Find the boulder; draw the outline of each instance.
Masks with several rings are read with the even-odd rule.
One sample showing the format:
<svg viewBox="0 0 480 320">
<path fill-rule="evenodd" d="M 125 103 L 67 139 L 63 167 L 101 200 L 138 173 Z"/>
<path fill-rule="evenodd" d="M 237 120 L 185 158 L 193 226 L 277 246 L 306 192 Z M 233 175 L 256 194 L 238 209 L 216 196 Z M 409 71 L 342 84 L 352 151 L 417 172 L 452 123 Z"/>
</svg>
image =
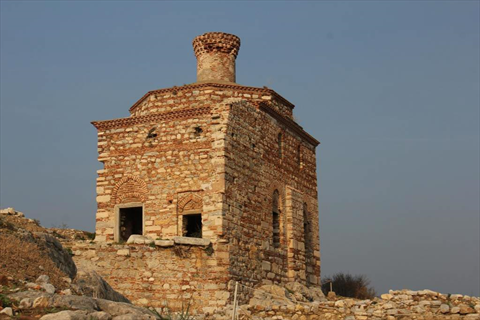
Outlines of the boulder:
<svg viewBox="0 0 480 320">
<path fill-rule="evenodd" d="M 103 299 L 96 299 L 97 305 L 98 303 L 99 310 L 106 312 L 112 316 L 112 317 L 116 317 L 122 315 L 126 315 L 130 314 L 134 315 L 138 317 L 137 319 L 143 319 L 142 317 L 150 316 L 144 319 L 157 319 L 153 312 L 145 308 L 135 306 L 131 304 L 127 303 L 119 302 L 115 302 Z"/>
<path fill-rule="evenodd" d="M 294 306 L 295 304 L 289 298 L 290 294 L 288 293 L 286 289 L 276 285 L 264 285 L 254 290 L 253 296 L 250 300 L 249 304 L 252 306 L 268 307 L 277 306 Z"/>
<path fill-rule="evenodd" d="M 73 281 L 73 285 L 78 292 L 86 296 L 120 302 L 130 303 L 130 301 L 124 296 L 113 289 L 96 271 L 90 270 L 84 270 L 80 269 L 77 273 L 77 275 Z"/>
<path fill-rule="evenodd" d="M 40 318 L 40 320 L 85 320 L 89 319 L 87 316 L 88 312 L 84 310 L 70 311 L 72 310 L 65 310 L 67 311 L 63 311 L 55 313 L 45 315 Z"/>
<path fill-rule="evenodd" d="M 327 301 L 323 293 L 319 287 L 313 287 L 309 288 L 302 284 L 297 282 L 290 282 L 285 285 L 286 289 L 294 296 L 297 301 L 307 302 L 318 301 Z"/>
<path fill-rule="evenodd" d="M 86 296 L 78 296 L 74 295 L 68 296 L 58 295 L 54 295 L 52 300 L 51 306 L 56 307 L 81 310 L 86 310 L 91 312 L 99 310 L 96 300 L 90 297 Z"/>
<path fill-rule="evenodd" d="M 99 320 L 111 320 L 111 316 L 107 313 L 103 311 L 99 311 L 95 312 L 88 314 L 88 317 L 92 319 Z"/>
<path fill-rule="evenodd" d="M 36 243 L 40 246 L 45 248 L 47 254 L 59 269 L 73 279 L 75 277 L 77 270 L 76 266 L 69 252 L 65 249 L 63 247 L 58 240 L 54 237 L 45 233 L 35 232 L 33 235 Z"/>
</svg>

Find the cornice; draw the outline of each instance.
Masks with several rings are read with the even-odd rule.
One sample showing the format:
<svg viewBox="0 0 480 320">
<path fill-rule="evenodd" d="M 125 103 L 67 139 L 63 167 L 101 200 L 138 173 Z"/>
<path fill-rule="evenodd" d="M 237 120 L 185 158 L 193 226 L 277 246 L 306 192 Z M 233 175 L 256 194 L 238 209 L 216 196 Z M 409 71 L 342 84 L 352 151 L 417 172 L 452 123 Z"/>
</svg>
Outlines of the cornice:
<svg viewBox="0 0 480 320">
<path fill-rule="evenodd" d="M 96 121 L 91 122 L 97 129 L 102 130 L 124 127 L 148 122 L 161 121 L 189 118 L 210 113 L 210 107 L 198 107 L 196 108 L 189 108 L 168 112 L 154 114 L 141 116 L 133 116 L 125 118 L 113 119 L 112 120 Z"/>
<path fill-rule="evenodd" d="M 271 95 L 276 99 L 283 103 L 291 109 L 292 109 L 296 106 L 290 102 L 272 89 L 265 87 L 262 88 L 245 86 L 232 83 L 231 84 L 225 83 L 220 83 L 209 82 L 205 83 L 195 83 L 177 87 L 173 87 L 155 90 L 150 91 L 137 101 L 129 110 L 131 113 L 148 97 L 153 94 L 161 94 L 168 93 L 172 91 L 187 91 L 195 89 L 200 89 L 217 88 L 226 89 L 241 90 L 253 92 L 257 92 L 269 95 Z"/>
<path fill-rule="evenodd" d="M 321 143 L 309 134 L 299 125 L 294 121 L 290 119 L 285 117 L 280 114 L 266 103 L 259 103 L 259 109 L 270 115 L 272 117 L 283 124 L 288 128 L 297 134 L 306 141 L 313 145 L 315 147 Z"/>
</svg>

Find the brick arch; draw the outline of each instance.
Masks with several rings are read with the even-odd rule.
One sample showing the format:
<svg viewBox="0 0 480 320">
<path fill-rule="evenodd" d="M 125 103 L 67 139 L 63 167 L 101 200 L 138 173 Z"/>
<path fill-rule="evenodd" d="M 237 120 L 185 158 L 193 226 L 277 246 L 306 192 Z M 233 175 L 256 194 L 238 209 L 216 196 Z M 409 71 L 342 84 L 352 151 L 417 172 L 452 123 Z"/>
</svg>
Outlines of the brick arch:
<svg viewBox="0 0 480 320">
<path fill-rule="evenodd" d="M 112 195 L 113 203 L 118 204 L 122 203 L 135 202 L 142 202 L 146 201 L 147 195 L 147 186 L 145 182 L 138 177 L 133 175 L 127 175 L 120 180 L 115 186 L 113 190 Z"/>
<path fill-rule="evenodd" d="M 202 198 L 198 195 L 193 193 L 189 193 L 185 195 L 184 195 L 179 199 L 178 204 L 178 211 L 181 213 L 185 211 L 198 210 L 199 210 L 200 213 L 203 209 L 203 202 Z"/>
</svg>

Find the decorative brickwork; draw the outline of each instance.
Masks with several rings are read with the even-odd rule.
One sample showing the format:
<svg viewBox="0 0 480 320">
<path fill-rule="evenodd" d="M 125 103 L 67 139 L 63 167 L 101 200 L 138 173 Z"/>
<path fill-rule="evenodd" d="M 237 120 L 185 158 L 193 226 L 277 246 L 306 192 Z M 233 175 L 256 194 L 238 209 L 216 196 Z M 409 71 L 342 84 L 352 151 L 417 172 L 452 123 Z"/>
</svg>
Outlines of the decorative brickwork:
<svg viewBox="0 0 480 320">
<path fill-rule="evenodd" d="M 198 212 L 204 211 L 203 210 L 203 205 L 202 198 L 194 192 L 189 192 L 187 193 L 181 194 L 178 203 L 178 209 L 179 213 L 181 213 L 194 210 Z"/>
<path fill-rule="evenodd" d="M 132 175 L 127 175 L 118 182 L 113 189 L 112 202 L 116 204 L 124 203 L 129 202 L 144 202 L 146 199 L 147 190 L 147 186 L 145 182 L 137 177 Z"/>
<path fill-rule="evenodd" d="M 197 57 L 203 54 L 215 52 L 230 54 L 237 57 L 240 46 L 240 38 L 234 35 L 221 32 L 210 32 L 196 37 L 193 41 L 194 52 Z"/>
<path fill-rule="evenodd" d="M 231 81 L 235 75 L 230 59 L 216 68 L 208 68 L 201 83 L 151 91 L 130 108 L 131 116 L 127 118 L 92 122 L 98 131 L 99 160 L 105 167 L 98 171 L 96 241 L 111 243 L 115 241 L 119 228 L 118 224 L 119 210 L 142 210 L 143 236 L 153 239 L 168 239 L 193 234 L 211 242 L 211 256 L 203 262 L 204 256 L 198 255 L 195 264 L 183 258 L 177 268 L 193 271 L 204 263 L 214 270 L 219 282 L 239 281 L 246 285 L 255 286 L 262 282 L 285 283 L 294 280 L 314 287 L 320 282 L 320 248 L 318 230 L 318 210 L 315 148 L 320 143 L 293 120 L 293 105 L 271 89 L 240 86 Z M 196 56 L 209 55 L 215 58 L 223 54 L 235 59 L 239 44 L 234 36 L 216 33 L 204 35 L 195 40 Z M 211 273 L 199 273 L 192 290 L 201 295 L 204 282 L 213 281 Z M 140 299 L 141 289 L 129 291 L 122 287 L 115 287 L 133 300 Z M 168 299 L 181 302 L 182 296 L 178 291 L 168 291 Z M 122 280 L 141 288 L 141 282 L 133 275 Z M 249 293 L 240 290 L 240 298 L 244 301 L 249 297 Z M 193 224 L 200 225 L 200 232 L 189 229 Z M 147 270 L 147 266 L 138 261 L 140 270 Z M 148 266 L 148 272 L 155 272 L 157 267 Z M 124 213 L 123 219 L 129 219 L 130 214 Z M 109 280 L 108 272 L 101 273 Z M 157 271 L 160 282 L 162 273 Z M 142 253 L 139 258 L 149 256 Z M 218 79 L 227 75 L 227 79 Z"/>
</svg>

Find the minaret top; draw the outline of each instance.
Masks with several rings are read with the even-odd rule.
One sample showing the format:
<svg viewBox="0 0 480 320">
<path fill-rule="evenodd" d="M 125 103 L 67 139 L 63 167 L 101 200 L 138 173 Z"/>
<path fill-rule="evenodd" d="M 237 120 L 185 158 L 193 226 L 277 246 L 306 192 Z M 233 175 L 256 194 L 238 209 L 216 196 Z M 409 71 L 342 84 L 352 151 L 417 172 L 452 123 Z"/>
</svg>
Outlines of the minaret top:
<svg viewBox="0 0 480 320">
<path fill-rule="evenodd" d="M 194 51 L 197 58 L 197 82 L 207 82 L 211 81 L 216 82 L 220 82 L 235 83 L 235 62 L 240 46 L 240 38 L 231 34 L 220 32 L 209 32 L 194 38 L 193 43 Z"/>
</svg>

